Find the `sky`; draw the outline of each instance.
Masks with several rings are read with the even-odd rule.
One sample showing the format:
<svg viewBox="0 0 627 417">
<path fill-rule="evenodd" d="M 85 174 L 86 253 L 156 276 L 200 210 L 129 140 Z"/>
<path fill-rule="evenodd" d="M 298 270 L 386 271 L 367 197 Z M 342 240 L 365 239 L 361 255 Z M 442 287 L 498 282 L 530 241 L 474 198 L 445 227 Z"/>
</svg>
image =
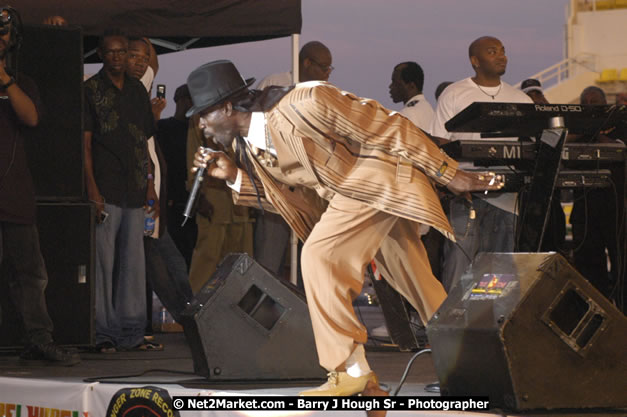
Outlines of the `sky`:
<svg viewBox="0 0 627 417">
<path fill-rule="evenodd" d="M 456 81 L 474 74 L 468 59 L 468 45 L 475 39 L 484 35 L 495 36 L 503 42 L 509 61 L 504 80 L 511 84 L 517 83 L 563 59 L 567 0 L 307 0 L 302 0 L 302 31 L 300 37 L 300 46 L 311 40 L 320 40 L 332 51 L 334 70 L 328 80 L 340 88 L 361 96 L 375 99 L 391 109 L 400 109 L 403 105 L 392 103 L 388 90 L 394 65 L 404 61 L 417 61 L 425 72 L 424 94 L 430 103 L 435 105 L 434 90 L 441 81 Z M 172 97 L 176 88 L 185 82 L 190 72 L 198 66 L 216 59 L 228 59 L 234 62 L 244 78 L 254 77 L 258 80 L 273 73 L 291 70 L 291 38 L 282 38 L 273 40 L 176 52 L 160 56 L 160 68 L 154 84 L 166 84 L 168 104 L 161 117 L 172 116 L 175 106 Z"/>
</svg>

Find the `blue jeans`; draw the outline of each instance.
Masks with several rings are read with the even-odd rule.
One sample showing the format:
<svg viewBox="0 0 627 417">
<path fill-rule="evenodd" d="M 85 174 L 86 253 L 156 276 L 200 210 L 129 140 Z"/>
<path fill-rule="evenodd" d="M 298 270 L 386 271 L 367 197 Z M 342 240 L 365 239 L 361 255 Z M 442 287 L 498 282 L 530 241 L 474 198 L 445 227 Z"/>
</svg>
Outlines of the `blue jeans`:
<svg viewBox="0 0 627 417">
<path fill-rule="evenodd" d="M 44 344 L 52 341 L 53 324 L 48 314 L 45 296 L 45 290 L 48 280 L 47 272 L 40 249 L 38 232 L 35 224 L 19 224 L 7 222 L 0 222 L 0 263 L 2 267 L 2 279 L 7 278 L 11 298 L 23 322 L 28 344 Z"/>
<path fill-rule="evenodd" d="M 132 348 L 143 342 L 146 320 L 145 277 L 144 244 L 143 246 L 144 212 L 143 208 L 124 208 L 105 203 L 105 209 L 110 215 L 104 223 L 96 225 L 96 279 L 95 298 L 96 320 L 96 343 L 110 342 L 121 348 Z"/>
<path fill-rule="evenodd" d="M 462 275 L 468 268 L 471 262 L 479 252 L 512 252 L 514 248 L 514 227 L 516 220 L 516 215 L 500 209 L 479 198 L 472 197 L 472 206 L 475 211 L 475 218 L 470 220 L 470 203 L 461 197 L 456 197 L 449 202 L 448 209 L 448 217 L 457 239 L 457 244 L 447 239 L 443 245 L 442 283 L 448 293 L 452 287 L 459 282 Z"/>
<path fill-rule="evenodd" d="M 146 266 L 146 275 L 153 290 L 159 298 L 163 305 L 172 315 L 178 323 L 180 315 L 185 308 L 187 304 L 193 298 L 191 287 L 189 283 L 186 262 L 167 231 L 158 239 L 148 238 L 144 238 Z"/>
</svg>

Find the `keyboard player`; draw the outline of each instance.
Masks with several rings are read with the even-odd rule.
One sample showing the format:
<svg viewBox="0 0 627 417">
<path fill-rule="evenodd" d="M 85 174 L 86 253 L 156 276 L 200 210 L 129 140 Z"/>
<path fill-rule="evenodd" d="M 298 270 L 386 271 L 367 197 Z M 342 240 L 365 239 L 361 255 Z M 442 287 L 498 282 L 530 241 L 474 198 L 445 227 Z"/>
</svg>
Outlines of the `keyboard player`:
<svg viewBox="0 0 627 417">
<path fill-rule="evenodd" d="M 512 252 L 514 248 L 514 226 L 516 222 L 516 213 L 517 193 L 484 194 L 480 193 L 470 196 L 458 196 L 443 202 L 456 235 L 457 243 L 445 242 L 443 250 L 442 281 L 447 292 L 458 281 L 478 252 Z M 501 76 L 505 73 L 507 65 L 505 49 L 501 41 L 493 37 L 485 36 L 474 40 L 469 47 L 469 58 L 476 76 L 466 78 L 448 86 L 439 98 L 430 133 L 434 136 L 451 140 L 476 140 L 481 138 L 479 133 L 448 132 L 444 126 L 447 121 L 474 102 L 493 102 L 532 103 L 531 99 L 521 91 L 501 80 Z M 472 164 L 468 163 L 465 169 L 472 169 Z"/>
</svg>

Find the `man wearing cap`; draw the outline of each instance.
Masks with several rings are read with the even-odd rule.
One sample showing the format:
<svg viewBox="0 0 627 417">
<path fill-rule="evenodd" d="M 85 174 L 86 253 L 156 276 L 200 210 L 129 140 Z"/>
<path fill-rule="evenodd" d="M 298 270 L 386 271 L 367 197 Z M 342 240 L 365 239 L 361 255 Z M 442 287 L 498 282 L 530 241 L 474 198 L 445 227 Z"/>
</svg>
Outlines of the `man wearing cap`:
<svg viewBox="0 0 627 417">
<path fill-rule="evenodd" d="M 206 135 L 229 147 L 235 139 L 241 157 L 236 163 L 224 153 L 197 152 L 195 166 L 203 166 L 211 159 L 207 169 L 208 175 L 228 181 L 238 204 L 259 204 L 279 212 L 305 244 L 301 257 L 304 282 L 320 364 L 330 372 L 328 381 L 316 389 L 305 391 L 300 395 L 352 395 L 363 391 L 368 382 L 377 380 L 366 360 L 363 345 L 367 338 L 366 328 L 358 320 L 352 306 L 353 299 L 361 290 L 366 264 L 375 258 L 385 277 L 396 290 L 409 300 L 426 323 L 447 295 L 431 273 L 425 251 L 418 235 L 419 224 L 424 223 L 452 238 L 452 232 L 430 181 L 434 181 L 456 192 L 501 188 L 501 181 L 483 173 L 467 173 L 457 169 L 458 163 L 445 154 L 406 118 L 388 110 L 375 101 L 358 97 L 324 82 L 301 83 L 292 88 L 270 87 L 261 92 L 247 89 L 254 80 L 245 81 L 230 61 L 214 61 L 198 68 L 188 76 L 188 84 L 194 105 L 187 114 L 200 114 L 200 127 Z M 328 208 L 315 204 L 319 197 L 329 201 Z"/>
<path fill-rule="evenodd" d="M 617 194 L 616 190 L 624 189 L 624 165 L 609 166 L 614 188 L 574 189 L 574 198 L 570 221 L 572 228 L 574 246 L 573 259 L 576 269 L 602 294 L 624 308 L 623 302 L 624 290 L 619 284 L 624 281 L 625 273 L 623 257 L 626 252 L 622 243 L 624 239 L 624 227 L 618 226 L 617 221 L 622 218 L 619 213 L 623 213 L 624 193 Z M 606 123 L 602 130 L 592 135 L 569 135 L 567 142 L 594 143 L 617 143 L 611 136 L 616 133 L 616 127 Z M 590 106 L 608 105 L 605 92 L 597 86 L 588 86 L 580 93 L 580 104 Z"/>
<path fill-rule="evenodd" d="M 535 104 L 550 104 L 544 95 L 541 84 L 539 80 L 530 78 L 525 80 L 521 84 L 520 89 L 532 99 Z"/>
</svg>

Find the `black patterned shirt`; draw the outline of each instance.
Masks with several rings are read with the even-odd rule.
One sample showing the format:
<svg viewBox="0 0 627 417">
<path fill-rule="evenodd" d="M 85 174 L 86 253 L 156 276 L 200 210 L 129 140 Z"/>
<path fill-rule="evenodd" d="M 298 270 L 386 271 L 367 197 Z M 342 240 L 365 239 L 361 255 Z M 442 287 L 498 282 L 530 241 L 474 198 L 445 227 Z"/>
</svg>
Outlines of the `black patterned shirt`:
<svg viewBox="0 0 627 417">
<path fill-rule="evenodd" d="M 149 97 L 144 86 L 138 80 L 126 77 L 122 90 L 117 88 L 103 70 L 84 82 L 85 106 L 84 130 L 92 133 L 92 158 L 95 181 L 105 202 L 122 207 L 136 208 L 143 206 L 146 195 L 149 156 L 146 141 L 154 134 L 155 126 Z"/>
</svg>

